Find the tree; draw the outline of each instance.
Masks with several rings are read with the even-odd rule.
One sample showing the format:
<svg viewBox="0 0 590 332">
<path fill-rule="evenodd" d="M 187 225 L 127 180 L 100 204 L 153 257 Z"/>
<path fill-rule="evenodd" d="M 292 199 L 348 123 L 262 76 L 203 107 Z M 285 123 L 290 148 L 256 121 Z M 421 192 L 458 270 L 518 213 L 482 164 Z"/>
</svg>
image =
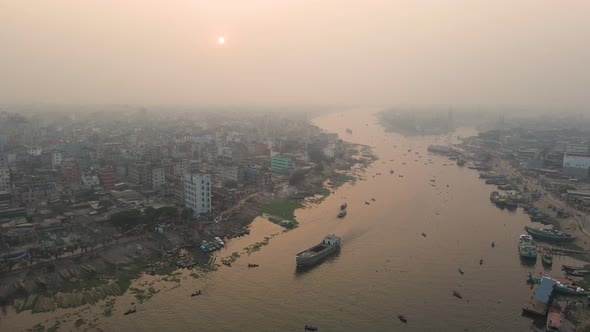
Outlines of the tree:
<svg viewBox="0 0 590 332">
<path fill-rule="evenodd" d="M 319 146 L 315 145 L 311 146 L 309 146 L 308 151 L 309 157 L 311 161 L 315 163 L 319 163 L 323 161 L 325 157 L 322 150 Z"/>
<path fill-rule="evenodd" d="M 293 185 L 297 185 L 301 183 L 305 178 L 305 171 L 303 170 L 297 170 L 290 176 L 289 180 L 289 184 Z"/>
<path fill-rule="evenodd" d="M 67 208 L 63 202 L 56 202 L 58 203 L 53 203 L 48 206 L 48 207 L 53 213 L 58 214 L 62 214 L 66 212 L 67 210 Z"/>
<path fill-rule="evenodd" d="M 188 220 L 192 218 L 193 213 L 192 209 L 188 208 L 184 208 L 181 213 L 181 218 L 184 220 Z"/>
<path fill-rule="evenodd" d="M 238 185 L 237 181 L 233 180 L 227 180 L 223 182 L 223 186 L 226 188 L 230 189 L 234 189 L 238 187 Z"/>
<path fill-rule="evenodd" d="M 142 221 L 142 215 L 140 211 L 136 209 L 131 210 L 127 210 L 115 213 L 111 215 L 110 221 L 114 226 L 119 227 L 124 230 L 128 230 L 134 226 L 140 224 Z"/>
</svg>

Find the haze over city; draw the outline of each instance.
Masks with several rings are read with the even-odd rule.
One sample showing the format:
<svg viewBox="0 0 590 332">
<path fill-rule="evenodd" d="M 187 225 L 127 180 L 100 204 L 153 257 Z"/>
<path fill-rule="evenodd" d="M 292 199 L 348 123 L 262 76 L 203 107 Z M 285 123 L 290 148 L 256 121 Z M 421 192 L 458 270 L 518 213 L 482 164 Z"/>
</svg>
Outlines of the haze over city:
<svg viewBox="0 0 590 332">
<path fill-rule="evenodd" d="M 350 331 L 510 331 L 559 332 L 590 331 L 590 42 L 590 1 L 366 0 L 166 0 L 0 0 L 0 331 L 54 332 L 67 331 L 345 332 Z"/>
<path fill-rule="evenodd" d="M 64 1 L 4 1 L 0 1 L 0 103 L 99 104 L 118 103 L 146 105 L 255 106 L 283 106 L 296 105 L 451 107 L 480 108 L 509 107 L 550 110 L 585 110 L 590 93 L 590 45 L 586 40 L 590 32 L 587 16 L 590 6 L 587 1 L 474 1 L 460 0 L 438 1 L 282 1 L 264 0 L 242 1 Z"/>
</svg>

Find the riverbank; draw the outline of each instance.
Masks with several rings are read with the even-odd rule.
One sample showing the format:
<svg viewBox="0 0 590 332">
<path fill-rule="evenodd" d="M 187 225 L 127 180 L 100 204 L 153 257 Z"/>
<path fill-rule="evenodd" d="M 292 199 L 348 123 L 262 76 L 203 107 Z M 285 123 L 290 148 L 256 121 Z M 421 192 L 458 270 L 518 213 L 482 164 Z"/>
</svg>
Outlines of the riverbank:
<svg viewBox="0 0 590 332">
<path fill-rule="evenodd" d="M 262 213 L 270 213 L 296 222 L 295 211 L 302 208 L 308 208 L 320 203 L 336 189 L 346 183 L 355 181 L 369 164 L 376 159 L 367 146 L 344 143 L 344 149 L 340 156 L 310 170 L 302 181 L 296 185 L 287 184 L 276 189 L 274 194 L 257 193 L 250 195 L 225 212 L 221 221 L 209 220 L 204 222 L 175 224 L 161 233 L 153 232 L 122 238 L 107 246 L 82 254 L 63 257 L 50 262 L 21 267 L 3 275 L 0 295 L 13 305 L 17 313 L 29 310 L 33 313 L 49 312 L 59 308 L 64 309 L 96 304 L 108 298 L 117 297 L 131 291 L 140 303 L 148 300 L 157 293 L 153 286 L 141 285 L 136 281 L 144 275 L 158 276 L 164 281 L 180 282 L 175 275 L 179 267 L 185 267 L 192 278 L 202 278 L 205 273 L 215 270 L 223 264 L 230 265 L 242 256 L 247 256 L 259 250 L 280 233 L 274 233 L 233 253 L 227 257 L 217 259 L 216 254 L 205 254 L 197 249 L 201 239 L 211 239 L 217 235 L 227 241 L 236 236 L 247 235 L 250 223 Z M 303 198 L 289 197 L 294 192 L 310 193 Z"/>
</svg>

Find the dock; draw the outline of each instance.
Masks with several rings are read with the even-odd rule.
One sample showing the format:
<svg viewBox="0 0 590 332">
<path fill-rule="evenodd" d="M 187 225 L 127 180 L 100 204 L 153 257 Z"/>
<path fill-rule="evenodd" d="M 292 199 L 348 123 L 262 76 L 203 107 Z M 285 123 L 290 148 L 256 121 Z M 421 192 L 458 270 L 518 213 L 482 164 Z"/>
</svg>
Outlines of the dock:
<svg viewBox="0 0 590 332">
<path fill-rule="evenodd" d="M 523 308 L 523 312 L 541 316 L 546 316 L 552 299 L 553 288 L 557 281 L 547 277 L 542 277 L 540 284 L 535 284 L 532 289 L 531 295 L 527 303 Z"/>
<path fill-rule="evenodd" d="M 535 315 L 541 316 L 545 316 L 547 312 L 548 308 L 547 304 L 546 304 L 541 301 L 537 300 L 534 296 L 538 289 L 540 285 L 536 284 L 535 284 L 532 289 L 530 297 L 528 300 L 527 304 L 522 308 L 523 312 L 528 313 Z"/>
</svg>

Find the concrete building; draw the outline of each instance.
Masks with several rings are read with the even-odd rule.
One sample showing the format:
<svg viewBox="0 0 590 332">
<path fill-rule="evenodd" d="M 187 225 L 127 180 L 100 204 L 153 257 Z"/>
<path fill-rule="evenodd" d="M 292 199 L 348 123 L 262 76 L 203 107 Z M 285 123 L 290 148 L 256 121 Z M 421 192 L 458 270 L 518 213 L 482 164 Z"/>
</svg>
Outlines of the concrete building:
<svg viewBox="0 0 590 332">
<path fill-rule="evenodd" d="M 590 152 L 590 146 L 587 144 L 567 144 L 565 152 L 569 154 L 589 154 Z"/>
<path fill-rule="evenodd" d="M 11 191 L 11 178 L 10 169 L 7 167 L 2 167 L 4 168 L 0 168 L 0 191 Z"/>
<path fill-rule="evenodd" d="M 6 191 L 0 191 L 0 211 L 6 210 L 10 208 L 11 206 L 12 199 L 12 195 L 10 192 Z"/>
<path fill-rule="evenodd" d="M 199 215 L 211 212 L 211 176 L 207 174 L 194 173 L 185 175 L 184 180 L 184 191 L 185 207 L 192 209 L 195 215 Z"/>
<path fill-rule="evenodd" d="M 282 173 L 290 169 L 291 167 L 291 160 L 287 157 L 278 155 L 271 158 L 271 169 L 273 172 Z"/>
<path fill-rule="evenodd" d="M 590 155 L 584 154 L 565 154 L 563 161 L 563 170 L 562 174 L 568 176 L 573 177 L 579 179 L 590 179 Z"/>
<path fill-rule="evenodd" d="M 224 182 L 230 180 L 235 181 L 238 183 L 243 183 L 245 179 L 245 174 L 246 168 L 242 165 L 226 165 L 228 166 L 223 166 L 220 171 L 221 180 Z"/>
<path fill-rule="evenodd" d="M 97 172 L 98 178 L 99 176 L 101 186 L 106 190 L 113 190 L 115 185 L 114 172 L 113 168 L 111 166 L 107 166 L 98 170 Z"/>
<path fill-rule="evenodd" d="M 81 171 L 77 164 L 72 162 L 71 162 L 66 165 L 63 165 L 61 170 L 62 172 L 62 177 L 64 182 L 71 183 L 78 183 L 80 180 L 81 175 Z"/>
<path fill-rule="evenodd" d="M 165 173 L 165 169 L 161 167 L 155 167 L 151 169 L 151 179 L 148 184 L 151 188 L 157 190 L 164 186 L 166 183 Z"/>
<path fill-rule="evenodd" d="M 148 172 L 149 167 L 148 163 L 142 162 L 135 162 L 130 164 L 128 168 L 128 174 L 131 181 L 136 184 L 144 185 L 148 183 Z"/>
<path fill-rule="evenodd" d="M 63 154 L 59 151 L 53 151 L 51 155 L 51 166 L 53 170 L 55 170 L 62 166 L 63 158 Z"/>
<path fill-rule="evenodd" d="M 327 158 L 329 159 L 333 159 L 335 156 L 335 151 L 336 149 L 335 144 L 328 144 L 323 150 L 323 155 Z"/>
<path fill-rule="evenodd" d="M 94 187 L 100 186 L 100 180 L 98 176 L 93 174 L 84 174 L 84 172 L 81 176 L 81 181 L 82 187 L 86 189 L 90 189 Z"/>
<path fill-rule="evenodd" d="M 533 159 L 538 159 L 540 151 L 537 149 L 519 149 L 516 154 L 517 154 L 517 159 L 520 161 L 527 161 Z"/>
</svg>

